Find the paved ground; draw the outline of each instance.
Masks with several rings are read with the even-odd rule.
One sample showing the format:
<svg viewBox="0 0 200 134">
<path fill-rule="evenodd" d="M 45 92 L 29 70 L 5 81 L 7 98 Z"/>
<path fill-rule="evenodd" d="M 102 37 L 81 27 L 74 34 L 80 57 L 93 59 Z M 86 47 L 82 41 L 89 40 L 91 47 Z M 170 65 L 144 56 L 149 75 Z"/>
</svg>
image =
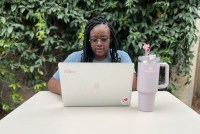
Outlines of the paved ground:
<svg viewBox="0 0 200 134">
<path fill-rule="evenodd" d="M 193 97 L 192 108 L 197 112 L 200 114 L 200 98 L 196 97 Z"/>
<path fill-rule="evenodd" d="M 5 116 L 9 113 L 4 112 L 1 108 L 0 111 L 0 120 Z"/>
</svg>

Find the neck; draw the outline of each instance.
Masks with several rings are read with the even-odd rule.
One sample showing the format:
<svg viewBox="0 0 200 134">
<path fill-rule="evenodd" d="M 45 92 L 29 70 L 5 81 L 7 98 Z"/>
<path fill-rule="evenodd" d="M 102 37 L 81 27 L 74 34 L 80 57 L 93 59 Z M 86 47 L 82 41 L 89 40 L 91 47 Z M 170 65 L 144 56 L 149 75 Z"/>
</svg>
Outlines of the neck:
<svg viewBox="0 0 200 134">
<path fill-rule="evenodd" d="M 107 54 L 106 56 L 98 57 L 94 56 L 96 57 L 94 57 L 96 61 L 102 61 L 106 58 Z"/>
<path fill-rule="evenodd" d="M 94 56 L 95 60 L 100 62 L 104 60 L 108 55 L 108 52 L 106 55 L 102 56 Z"/>
</svg>

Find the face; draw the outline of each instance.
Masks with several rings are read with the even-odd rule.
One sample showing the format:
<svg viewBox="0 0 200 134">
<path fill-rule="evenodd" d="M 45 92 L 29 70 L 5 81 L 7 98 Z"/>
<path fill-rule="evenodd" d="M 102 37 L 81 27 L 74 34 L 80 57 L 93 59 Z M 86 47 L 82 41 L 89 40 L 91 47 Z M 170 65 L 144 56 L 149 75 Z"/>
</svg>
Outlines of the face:
<svg viewBox="0 0 200 134">
<path fill-rule="evenodd" d="M 89 37 L 90 41 L 91 47 L 94 54 L 95 59 L 99 61 L 101 61 L 107 56 L 110 44 L 111 39 L 110 38 L 110 30 L 107 25 L 103 24 L 98 24 L 100 25 L 96 25 L 90 32 L 90 39 Z"/>
</svg>

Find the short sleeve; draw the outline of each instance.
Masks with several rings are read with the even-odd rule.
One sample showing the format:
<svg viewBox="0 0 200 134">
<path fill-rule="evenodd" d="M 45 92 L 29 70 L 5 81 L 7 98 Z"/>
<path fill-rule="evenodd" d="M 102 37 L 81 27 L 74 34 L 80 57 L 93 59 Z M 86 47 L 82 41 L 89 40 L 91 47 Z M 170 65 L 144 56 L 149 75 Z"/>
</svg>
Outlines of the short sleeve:
<svg viewBox="0 0 200 134">
<path fill-rule="evenodd" d="M 126 52 L 122 51 L 118 51 L 118 55 L 120 59 L 121 57 L 121 62 L 124 63 L 132 63 L 132 61 L 130 57 Z"/>
<path fill-rule="evenodd" d="M 127 55 L 129 54 L 124 51 L 118 51 L 118 55 L 120 59 L 121 57 L 121 63 L 132 63 L 132 61 L 129 55 Z M 135 68 L 134 69 L 134 73 L 136 73 Z"/>
<path fill-rule="evenodd" d="M 83 51 L 76 51 L 78 52 L 74 52 L 67 57 L 64 61 L 65 62 L 81 62 L 81 58 Z M 58 69 L 54 74 L 53 76 L 56 80 L 60 80 L 60 77 Z"/>
<path fill-rule="evenodd" d="M 53 77 L 57 80 L 61 79 L 60 78 L 59 75 L 59 71 L 58 70 L 54 73 Z"/>
</svg>

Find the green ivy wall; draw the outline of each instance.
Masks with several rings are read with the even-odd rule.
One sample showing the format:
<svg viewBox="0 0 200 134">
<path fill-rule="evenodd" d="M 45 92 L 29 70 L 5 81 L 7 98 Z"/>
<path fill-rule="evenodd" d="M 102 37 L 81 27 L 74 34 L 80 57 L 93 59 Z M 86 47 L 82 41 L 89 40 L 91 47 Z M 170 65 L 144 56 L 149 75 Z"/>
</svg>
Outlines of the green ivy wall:
<svg viewBox="0 0 200 134">
<path fill-rule="evenodd" d="M 46 89 L 46 83 L 56 69 L 57 62 L 61 61 L 70 53 L 77 50 L 81 50 L 82 46 L 84 27 L 90 18 L 97 15 L 102 15 L 111 21 L 116 29 L 118 39 L 120 43 L 118 48 L 128 52 L 134 63 L 139 55 L 143 55 L 142 45 L 146 43 L 150 44 L 152 52 L 161 57 L 162 61 L 169 63 L 170 67 L 177 67 L 176 75 L 185 75 L 187 79 L 184 84 L 188 84 L 191 73 L 190 65 L 192 64 L 193 53 L 191 49 L 192 44 L 196 41 L 197 37 L 195 33 L 196 31 L 195 20 L 199 17 L 197 12 L 200 4 L 200 0 L 178 0 L 174 1 L 170 0 L 161 1 L 157 0 L 102 0 L 95 1 L 91 0 L 5 0 L 1 0 L 0 3 L 0 88 L 1 93 L 0 100 L 3 109 L 7 111 L 11 110 L 22 103 L 24 99 L 19 93 L 20 90 L 32 91 L 37 92 Z M 177 88 L 171 83 L 166 90 L 173 90 Z M 6 91 L 8 93 L 7 98 L 3 95 Z"/>
</svg>

